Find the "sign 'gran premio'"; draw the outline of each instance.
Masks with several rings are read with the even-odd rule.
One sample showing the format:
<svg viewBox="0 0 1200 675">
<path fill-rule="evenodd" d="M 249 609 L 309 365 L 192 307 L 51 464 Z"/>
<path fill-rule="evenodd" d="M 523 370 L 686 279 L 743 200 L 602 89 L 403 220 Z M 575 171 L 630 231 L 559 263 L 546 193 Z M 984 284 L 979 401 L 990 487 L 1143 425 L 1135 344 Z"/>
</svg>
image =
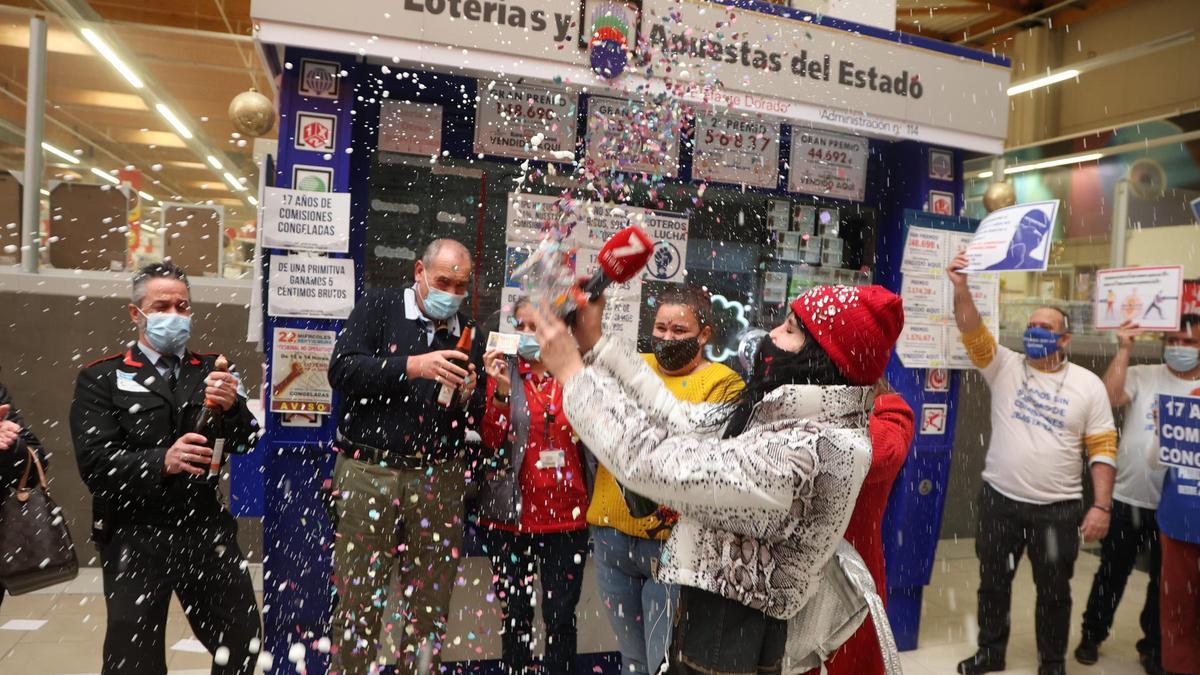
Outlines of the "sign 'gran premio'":
<svg viewBox="0 0 1200 675">
<path fill-rule="evenodd" d="M 688 100 L 842 128 L 878 136 L 916 140 L 989 152 L 999 151 L 1007 128 L 1009 70 L 986 55 L 948 54 L 907 44 L 899 38 L 876 37 L 714 2 L 687 0 L 644 0 L 640 33 L 654 51 L 648 68 L 632 68 L 620 86 L 650 94 L 668 87 Z M 578 84 L 605 86 L 589 69 L 587 52 L 578 46 L 578 0 L 357 0 L 330 11 L 325 0 L 253 0 L 252 14 L 260 26 L 259 39 L 345 52 L 349 45 L 366 45 L 366 56 L 405 58 L 429 68 L 450 67 L 477 74 L 505 72 L 508 76 L 547 79 L 558 76 Z M 297 33 L 293 29 L 307 17 L 321 17 Z"/>
</svg>

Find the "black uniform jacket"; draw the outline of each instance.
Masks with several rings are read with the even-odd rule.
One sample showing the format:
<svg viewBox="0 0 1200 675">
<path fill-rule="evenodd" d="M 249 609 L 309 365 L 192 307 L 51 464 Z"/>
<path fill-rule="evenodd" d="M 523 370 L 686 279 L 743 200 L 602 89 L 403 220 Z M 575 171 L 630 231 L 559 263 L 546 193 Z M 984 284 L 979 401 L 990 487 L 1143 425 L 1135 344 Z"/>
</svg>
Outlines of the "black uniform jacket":
<svg viewBox="0 0 1200 675">
<path fill-rule="evenodd" d="M 164 458 L 169 447 L 183 434 L 191 431 L 204 403 L 205 377 L 213 371 L 217 355 L 188 352 L 182 360 L 175 392 L 140 349 L 135 347 L 128 351 L 90 364 L 80 371 L 70 415 L 70 423 L 80 474 L 93 495 L 94 527 L 98 536 L 124 522 L 163 525 L 212 525 L 223 510 L 215 484 L 185 474 L 164 475 Z M 236 405 L 219 416 L 207 438 L 210 448 L 216 438 L 225 438 L 224 453 L 247 453 L 257 440 L 258 426 L 243 397 L 239 396 Z"/>
<path fill-rule="evenodd" d="M 41 442 L 27 426 L 20 411 L 13 404 L 11 396 L 3 384 L 0 384 L 0 405 L 7 404 L 11 406 L 6 419 L 15 423 L 21 427 L 21 433 L 15 445 L 7 451 L 0 452 L 0 501 L 4 500 L 10 489 L 15 487 L 24 473 L 29 463 L 29 450 L 33 449 L 45 469 L 48 464 L 46 454 Z M 32 469 L 28 485 L 35 484 L 38 478 Z"/>
</svg>

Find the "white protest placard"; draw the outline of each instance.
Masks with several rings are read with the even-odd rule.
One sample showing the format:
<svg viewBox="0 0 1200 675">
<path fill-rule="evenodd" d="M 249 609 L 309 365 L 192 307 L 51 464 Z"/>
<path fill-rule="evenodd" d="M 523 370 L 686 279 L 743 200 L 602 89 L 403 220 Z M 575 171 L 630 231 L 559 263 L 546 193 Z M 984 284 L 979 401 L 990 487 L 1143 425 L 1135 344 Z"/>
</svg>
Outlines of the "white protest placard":
<svg viewBox="0 0 1200 675">
<path fill-rule="evenodd" d="M 484 86 L 480 83 L 480 100 L 477 106 L 474 148 L 476 153 L 517 158 L 545 159 L 552 161 L 563 161 L 566 151 L 574 155 L 576 143 L 576 116 L 577 96 L 562 89 L 543 85 L 516 84 L 493 81 Z"/>
<path fill-rule="evenodd" d="M 333 319 L 344 319 L 349 317 L 355 302 L 355 282 L 353 259 L 338 259 L 312 255 L 275 255 L 269 259 L 268 314 L 274 316 Z"/>
<path fill-rule="evenodd" d="M 1158 458 L 1161 463 L 1188 472 L 1200 472 L 1200 397 L 1159 394 L 1156 407 L 1158 424 L 1158 439 L 1159 445 Z"/>
<path fill-rule="evenodd" d="M 655 243 L 655 252 L 648 263 L 642 278 L 648 280 L 682 283 L 685 281 L 689 222 L 687 215 L 651 210 L 643 210 L 640 223 L 636 217 L 631 219 L 631 223 L 640 225 Z"/>
<path fill-rule="evenodd" d="M 701 113 L 696 116 L 693 174 L 694 179 L 770 188 L 776 188 L 779 172 L 779 147 L 780 123 L 748 115 Z M 779 221 L 786 227 L 786 216 Z"/>
<path fill-rule="evenodd" d="M 1059 199 L 1011 206 L 991 212 L 981 222 L 965 251 L 968 261 L 965 272 L 994 271 L 1044 271 L 1047 266 Z"/>
<path fill-rule="evenodd" d="M 428 156 L 439 155 L 441 150 L 443 110 L 441 105 L 392 100 L 384 100 L 381 105 L 378 135 L 378 151 Z"/>
<path fill-rule="evenodd" d="M 637 339 L 640 323 L 640 308 L 643 277 L 635 277 L 626 283 L 614 283 L 606 292 L 606 305 L 602 320 L 603 331 L 607 335 L 611 334 L 631 341 Z M 600 248 L 580 248 L 577 255 L 577 272 L 582 275 L 595 275 L 599 270 L 598 257 Z"/>
<path fill-rule="evenodd" d="M 270 406 L 272 412 L 331 414 L 333 392 L 328 379 L 328 368 L 337 338 L 336 331 L 300 329 L 276 327 L 274 331 L 271 370 L 272 376 Z"/>
<path fill-rule="evenodd" d="M 681 283 L 685 280 L 689 223 L 687 215 L 628 206 L 595 202 L 581 202 L 573 205 L 572 221 L 574 226 L 569 239 L 571 245 L 581 249 L 598 251 L 613 234 L 632 224 L 640 226 L 655 244 L 655 251 L 642 275 L 645 280 Z M 535 246 L 549 228 L 565 226 L 560 197 L 510 193 L 507 213 L 506 240 L 510 246 Z"/>
<path fill-rule="evenodd" d="M 1099 270 L 1096 275 L 1096 290 L 1094 319 L 1095 327 L 1099 330 L 1118 329 L 1126 320 L 1135 323 L 1142 329 L 1160 331 L 1174 331 L 1179 329 L 1182 310 L 1183 282 L 1183 266 L 1158 266 Z"/>
<path fill-rule="evenodd" d="M 792 127 L 788 191 L 862 201 L 865 194 L 868 147 L 867 138 Z"/>
<path fill-rule="evenodd" d="M 323 252 L 348 252 L 350 224 L 350 195 L 346 193 L 322 193 L 265 187 L 261 224 L 264 247 Z"/>
<path fill-rule="evenodd" d="M 589 99 L 587 130 L 587 156 L 598 170 L 611 170 L 633 173 L 644 173 L 668 177 L 676 177 L 678 169 L 679 130 L 675 120 L 666 119 L 668 110 L 656 108 L 639 101 L 594 96 Z"/>
</svg>

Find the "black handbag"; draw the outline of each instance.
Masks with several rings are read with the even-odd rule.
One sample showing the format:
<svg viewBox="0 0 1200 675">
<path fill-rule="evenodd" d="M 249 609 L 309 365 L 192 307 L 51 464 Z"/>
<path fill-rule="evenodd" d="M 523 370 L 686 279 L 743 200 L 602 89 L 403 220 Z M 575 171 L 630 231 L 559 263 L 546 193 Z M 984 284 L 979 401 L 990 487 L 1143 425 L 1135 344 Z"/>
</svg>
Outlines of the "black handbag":
<svg viewBox="0 0 1200 675">
<path fill-rule="evenodd" d="M 42 464 L 32 448 L 28 448 L 29 460 L 21 480 L 0 506 L 0 581 L 11 595 L 19 595 L 71 580 L 77 576 L 79 566 L 74 544 L 61 509 L 50 497 Z M 32 469 L 36 467 L 38 483 L 32 487 L 28 485 Z"/>
</svg>

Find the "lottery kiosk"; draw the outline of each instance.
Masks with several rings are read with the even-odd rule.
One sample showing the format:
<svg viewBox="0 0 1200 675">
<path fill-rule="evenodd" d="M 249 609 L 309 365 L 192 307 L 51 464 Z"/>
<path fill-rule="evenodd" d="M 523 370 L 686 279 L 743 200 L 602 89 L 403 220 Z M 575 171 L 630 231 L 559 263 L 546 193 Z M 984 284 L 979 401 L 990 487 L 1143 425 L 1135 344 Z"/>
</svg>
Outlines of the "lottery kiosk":
<svg viewBox="0 0 1200 675">
<path fill-rule="evenodd" d="M 608 233 L 636 219 L 657 243 L 649 268 L 613 298 L 607 328 L 633 340 L 649 333 L 655 295 L 677 283 L 703 285 L 713 293 L 718 337 L 707 356 L 737 368 L 737 341 L 752 326 L 772 326 L 785 314 L 786 300 L 814 284 L 879 283 L 922 299 L 910 311 L 902 359 L 892 358 L 887 377 L 919 414 L 920 433 L 892 494 L 886 529 L 890 610 L 901 648 L 915 648 L 923 586 L 929 582 L 953 440 L 958 360 L 940 267 L 970 221 L 960 217 L 964 153 L 999 153 L 1006 130 L 1008 61 L 988 53 L 751 0 L 602 2 L 567 0 L 365 0 L 335 4 L 313 0 L 255 0 L 252 7 L 259 50 L 279 86 L 279 146 L 262 175 L 262 339 L 269 370 L 267 435 L 251 465 L 240 464 L 233 479 L 245 514 L 264 517 L 265 623 L 269 651 L 307 661 L 308 672 L 324 672 L 326 656 L 315 646 L 328 630 L 332 533 L 321 494 L 333 463 L 330 445 L 340 404 L 321 377 L 337 330 L 365 289 L 411 285 L 414 259 L 432 237 L 453 237 L 469 247 L 478 263 L 468 304 L 482 330 L 504 330 L 505 307 L 519 291 L 511 276 L 566 191 L 587 208 L 575 209 L 570 236 L 584 270 Z M 491 574 L 469 531 L 444 660 L 483 673 L 499 655 L 499 609 L 487 600 Z M 589 568 L 579 609 L 580 670 L 617 673 L 616 646 Z"/>
</svg>

